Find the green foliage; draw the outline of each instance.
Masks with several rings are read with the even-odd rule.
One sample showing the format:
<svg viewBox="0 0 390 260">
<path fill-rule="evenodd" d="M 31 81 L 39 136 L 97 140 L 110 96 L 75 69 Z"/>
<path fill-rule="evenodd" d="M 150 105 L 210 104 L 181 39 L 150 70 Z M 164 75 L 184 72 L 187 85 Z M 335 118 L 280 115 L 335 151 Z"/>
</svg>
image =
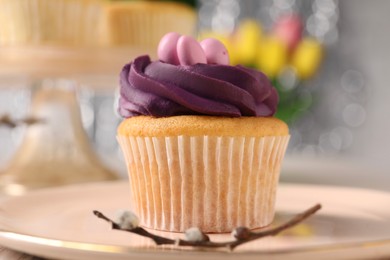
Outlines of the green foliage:
<svg viewBox="0 0 390 260">
<path fill-rule="evenodd" d="M 296 120 L 303 114 L 310 109 L 313 102 L 311 94 L 307 92 L 302 91 L 303 86 L 298 85 L 294 88 L 290 90 L 285 90 L 281 84 L 276 80 L 271 81 L 275 87 L 278 91 L 279 95 L 279 101 L 278 108 L 277 112 L 275 116 L 289 124 L 293 123 Z"/>
</svg>

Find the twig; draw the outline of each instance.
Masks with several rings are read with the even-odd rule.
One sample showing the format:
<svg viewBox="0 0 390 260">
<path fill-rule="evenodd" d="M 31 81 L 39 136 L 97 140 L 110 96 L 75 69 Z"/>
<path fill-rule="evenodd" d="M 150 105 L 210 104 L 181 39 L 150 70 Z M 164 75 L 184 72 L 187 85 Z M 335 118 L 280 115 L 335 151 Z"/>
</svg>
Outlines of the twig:
<svg viewBox="0 0 390 260">
<path fill-rule="evenodd" d="M 175 240 L 168 239 L 160 236 L 155 235 L 149 232 L 141 227 L 137 227 L 132 229 L 122 229 L 119 224 L 115 223 L 115 222 L 104 215 L 100 212 L 95 210 L 92 212 L 99 218 L 103 219 L 112 224 L 112 229 L 126 231 L 137 234 L 142 236 L 151 238 L 157 245 L 168 244 L 175 244 Z"/>
<path fill-rule="evenodd" d="M 124 231 L 129 232 L 143 236 L 151 239 L 158 245 L 169 245 L 190 246 L 197 247 L 218 248 L 225 247 L 231 250 L 233 250 L 238 246 L 248 242 L 268 236 L 274 236 L 285 230 L 290 228 L 300 223 L 321 209 L 321 204 L 316 204 L 316 205 L 301 213 L 295 216 L 291 219 L 283 224 L 273 228 L 262 231 L 256 232 L 251 232 L 248 228 L 244 227 L 239 227 L 235 229 L 233 233 L 236 240 L 229 241 L 223 242 L 216 242 L 210 241 L 206 235 L 204 240 L 200 241 L 192 241 L 180 239 L 175 240 L 155 235 L 147 231 L 143 228 L 138 226 L 134 228 L 130 229 L 121 228 L 121 226 L 100 212 L 96 210 L 92 212 L 99 218 L 103 219 L 108 222 L 112 224 L 112 229 Z"/>
<path fill-rule="evenodd" d="M 7 114 L 5 114 L 0 116 L 0 126 L 3 125 L 8 126 L 6 127 L 14 128 L 18 126 L 23 124 L 30 125 L 43 122 L 43 120 L 41 119 L 36 118 L 32 117 L 26 117 L 22 119 L 16 120 L 11 119 L 11 117 Z"/>
<path fill-rule="evenodd" d="M 316 205 L 301 213 L 295 216 L 291 219 L 283 224 L 280 225 L 276 227 L 263 231 L 257 233 L 255 232 L 250 232 L 249 238 L 245 239 L 240 239 L 229 245 L 230 249 L 233 249 L 238 246 L 244 243 L 268 236 L 275 236 L 281 232 L 290 228 L 298 224 L 317 212 L 317 211 L 321 209 L 321 204 L 316 204 Z"/>
</svg>

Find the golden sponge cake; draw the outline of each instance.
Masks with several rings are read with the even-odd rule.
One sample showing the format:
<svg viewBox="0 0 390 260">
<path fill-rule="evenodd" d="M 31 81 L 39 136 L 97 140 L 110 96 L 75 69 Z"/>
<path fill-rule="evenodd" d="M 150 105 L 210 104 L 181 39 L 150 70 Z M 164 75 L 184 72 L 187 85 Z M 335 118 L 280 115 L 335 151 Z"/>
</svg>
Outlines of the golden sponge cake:
<svg viewBox="0 0 390 260">
<path fill-rule="evenodd" d="M 235 118 L 225 117 L 201 116 L 179 116 L 156 118 L 145 116 L 139 116 L 126 119 L 121 124 L 118 129 L 118 135 L 150 137 L 173 136 L 183 135 L 188 136 L 200 136 L 204 135 L 213 136 L 251 136 L 255 137 L 274 136 L 284 136 L 289 134 L 288 125 L 282 121 L 274 117 L 239 117 Z"/>
</svg>

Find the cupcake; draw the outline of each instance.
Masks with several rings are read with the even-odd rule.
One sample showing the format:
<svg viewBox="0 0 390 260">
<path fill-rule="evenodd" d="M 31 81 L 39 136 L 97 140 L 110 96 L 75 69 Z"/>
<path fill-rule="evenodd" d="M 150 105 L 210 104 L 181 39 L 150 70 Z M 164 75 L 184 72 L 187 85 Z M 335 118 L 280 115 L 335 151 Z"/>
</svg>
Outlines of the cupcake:
<svg viewBox="0 0 390 260">
<path fill-rule="evenodd" d="M 53 45 L 81 47 L 85 46 L 94 47 L 134 46 L 153 47 L 165 33 L 174 30 L 184 34 L 192 34 L 196 26 L 196 11 L 186 4 L 172 2 L 146 1 L 119 1 L 97 0 L 0 0 L 0 45 L 10 46 Z"/>
<path fill-rule="evenodd" d="M 170 31 L 176 31 L 183 34 L 192 34 L 196 26 L 196 14 L 194 9 L 185 4 L 170 2 L 148 1 L 131 1 L 129 2 L 120 1 L 116 2 L 111 2 L 104 7 L 103 35 L 102 39 L 107 46 L 142 46 L 155 48 L 161 37 Z"/>
<path fill-rule="evenodd" d="M 119 113 L 125 118 L 118 128 L 118 139 L 126 161 L 130 184 L 131 202 L 134 212 L 140 216 L 141 224 L 146 227 L 161 230 L 182 232 L 191 227 L 198 227 L 204 232 L 228 232 L 241 225 L 252 229 L 269 225 L 273 221 L 275 200 L 281 165 L 289 138 L 288 128 L 286 124 L 274 117 L 278 100 L 277 92 L 265 75 L 258 71 L 240 66 L 229 66 L 227 51 L 221 43 L 213 39 L 206 39 L 200 43 L 188 36 L 181 36 L 175 33 L 168 33 L 160 42 L 158 50 L 159 60 L 153 61 L 147 56 L 141 56 L 123 67 L 120 77 L 120 90 Z"/>
<path fill-rule="evenodd" d="M 102 0 L 0 0 L 0 45 L 32 45 L 49 44 L 72 45 L 78 46 L 82 45 L 95 46 L 101 34 L 102 9 L 106 1 Z"/>
</svg>

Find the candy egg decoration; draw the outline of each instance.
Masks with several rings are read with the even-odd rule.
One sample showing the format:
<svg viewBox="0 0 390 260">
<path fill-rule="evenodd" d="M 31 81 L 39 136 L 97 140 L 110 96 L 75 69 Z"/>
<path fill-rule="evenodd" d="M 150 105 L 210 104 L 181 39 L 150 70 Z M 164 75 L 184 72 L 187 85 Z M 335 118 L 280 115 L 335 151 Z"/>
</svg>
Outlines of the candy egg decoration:
<svg viewBox="0 0 390 260">
<path fill-rule="evenodd" d="M 200 43 L 190 36 L 185 35 L 180 37 L 177 43 L 177 49 L 176 47 L 178 58 L 181 66 L 182 65 L 193 65 L 199 63 L 201 63 L 206 64 L 207 62 L 206 56 L 204 51 L 201 46 Z"/>
<path fill-rule="evenodd" d="M 206 58 L 208 64 L 212 64 L 229 65 L 229 56 L 228 52 L 226 48 L 221 42 L 216 39 L 212 38 L 208 38 L 200 42 L 200 44 L 205 54 Z"/>
<path fill-rule="evenodd" d="M 206 64 L 210 64 L 229 65 L 230 62 L 228 50 L 221 41 L 213 38 L 207 38 L 200 43 L 192 37 L 187 35 L 181 35 L 177 33 L 171 32 L 163 36 L 159 43 L 157 51 L 158 57 L 160 61 L 174 65 L 187 65 L 185 66 L 194 65 L 199 63 Z"/>
<path fill-rule="evenodd" d="M 179 59 L 177 53 L 177 43 L 181 35 L 175 32 L 172 32 L 165 34 L 162 38 L 159 43 L 157 52 L 159 60 L 163 61 L 163 62 L 175 65 L 179 65 L 180 64 Z"/>
</svg>

